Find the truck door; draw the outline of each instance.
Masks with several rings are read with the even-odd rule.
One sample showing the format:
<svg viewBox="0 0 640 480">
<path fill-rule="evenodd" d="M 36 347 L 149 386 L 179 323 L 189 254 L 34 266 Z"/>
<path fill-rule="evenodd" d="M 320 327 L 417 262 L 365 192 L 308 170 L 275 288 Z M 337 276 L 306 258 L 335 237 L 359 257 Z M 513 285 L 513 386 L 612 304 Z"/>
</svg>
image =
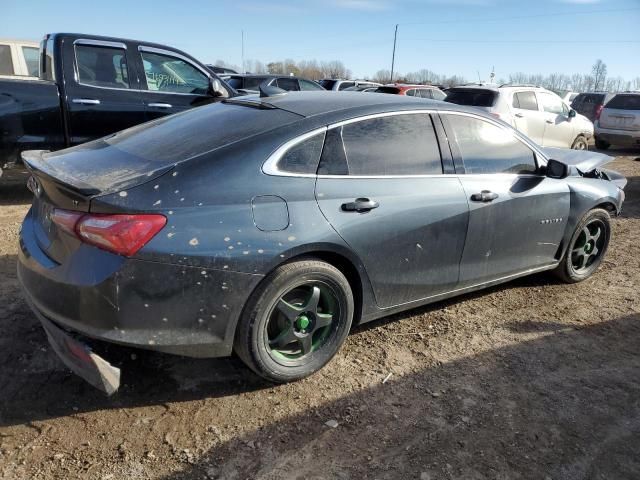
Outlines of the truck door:
<svg viewBox="0 0 640 480">
<path fill-rule="evenodd" d="M 142 96 L 146 111 L 146 119 L 150 120 L 216 101 L 216 97 L 212 96 L 210 92 L 210 82 L 211 74 L 187 57 L 172 51 L 142 45 L 138 47 L 139 53 L 138 61 L 142 72 L 141 79 Z"/>
<path fill-rule="evenodd" d="M 86 39 L 76 39 L 72 45 L 64 47 L 65 82 L 63 91 L 68 123 L 68 132 L 70 144 L 78 144 L 113 133 L 138 124 L 145 121 L 145 113 L 134 69 L 132 67 L 131 53 L 125 43 Z"/>
</svg>

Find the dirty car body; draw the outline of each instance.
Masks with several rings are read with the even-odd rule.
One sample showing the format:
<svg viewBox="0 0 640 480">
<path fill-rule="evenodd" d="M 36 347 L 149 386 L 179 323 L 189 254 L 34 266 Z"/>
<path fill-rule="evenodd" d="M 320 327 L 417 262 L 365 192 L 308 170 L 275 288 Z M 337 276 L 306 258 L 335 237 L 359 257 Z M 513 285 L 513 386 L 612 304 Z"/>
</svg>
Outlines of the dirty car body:
<svg viewBox="0 0 640 480">
<path fill-rule="evenodd" d="M 232 99 L 170 116 L 82 145 L 54 153 L 34 151 L 22 155 L 33 176 L 29 184 L 35 198 L 21 228 L 18 275 L 30 305 L 47 326 L 99 340 L 186 356 L 211 357 L 231 355 L 236 329 L 248 299 L 274 269 L 300 258 L 319 258 L 338 268 L 348 279 L 355 297 L 355 324 L 558 266 L 575 225 L 585 212 L 597 206 L 619 214 L 624 197 L 624 177 L 597 169 L 611 158 L 589 152 L 572 152 L 569 177 L 560 179 L 547 177 L 544 170 L 551 153 L 559 160 L 562 150 L 547 152 L 504 123 L 467 107 L 395 96 L 298 92 L 264 98 L 255 96 Z M 131 249 L 93 236 L 100 228 L 116 228 L 121 219 L 142 229 L 151 218 L 150 233 Z M 468 142 L 477 127 L 489 131 L 487 143 Z"/>
</svg>

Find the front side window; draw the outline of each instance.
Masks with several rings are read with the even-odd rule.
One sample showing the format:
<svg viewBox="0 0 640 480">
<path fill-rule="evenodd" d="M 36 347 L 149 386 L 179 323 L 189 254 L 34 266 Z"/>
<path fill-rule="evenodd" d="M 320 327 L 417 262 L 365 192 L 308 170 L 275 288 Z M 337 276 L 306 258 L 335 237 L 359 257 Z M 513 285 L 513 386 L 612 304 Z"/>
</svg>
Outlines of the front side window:
<svg viewBox="0 0 640 480">
<path fill-rule="evenodd" d="M 416 96 L 416 90 L 414 89 L 410 89 L 405 92 L 406 97 L 407 96 Z"/>
<path fill-rule="evenodd" d="M 0 75 L 14 75 L 14 70 L 12 58 L 10 45 L 0 45 Z"/>
<path fill-rule="evenodd" d="M 355 82 L 342 82 L 339 86 L 338 90 L 344 90 L 351 87 L 355 86 Z"/>
<path fill-rule="evenodd" d="M 443 100 L 446 98 L 446 94 L 443 92 L 437 89 L 433 89 L 430 93 L 431 93 L 433 99 L 438 100 Z"/>
<path fill-rule="evenodd" d="M 442 174 L 442 166 L 439 147 L 430 115 L 426 114 L 403 114 L 364 120 L 331 129 L 327 133 L 318 174 L 370 176 L 399 175 L 419 175 Z"/>
<path fill-rule="evenodd" d="M 26 64 L 29 76 L 37 77 L 39 74 L 39 49 L 35 47 L 29 47 L 23 46 L 22 50 Z"/>
<path fill-rule="evenodd" d="M 209 79 L 204 73 L 189 63 L 179 58 L 167 55 L 143 51 L 141 52 L 147 87 L 148 90 L 172 93 L 183 93 L 188 94 L 207 95 L 209 88 Z"/>
<path fill-rule="evenodd" d="M 518 92 L 513 95 L 513 107 L 521 109 L 538 111 L 539 110 L 537 101 L 534 92 L 530 91 L 523 92 Z"/>
<path fill-rule="evenodd" d="M 504 128 L 499 127 L 489 122 L 473 117 L 451 114 L 446 116 L 451 127 L 452 133 L 459 148 L 466 174 L 480 174 L 513 173 L 520 174 L 535 173 L 537 169 L 534 152 L 516 137 L 514 133 Z"/>
<path fill-rule="evenodd" d="M 278 170 L 291 173 L 308 174 L 315 174 L 317 170 L 320 157 L 324 141 L 325 134 L 322 132 L 297 144 L 292 147 L 282 156 L 278 162 Z"/>
<path fill-rule="evenodd" d="M 324 89 L 317 84 L 317 83 L 310 81 L 302 79 L 299 79 L 300 89 L 303 91 L 319 91 Z"/>
<path fill-rule="evenodd" d="M 75 49 L 78 75 L 78 79 L 80 83 L 88 85 L 111 88 L 130 88 L 129 84 L 125 50 L 120 48 L 107 47 L 90 45 L 76 45 Z"/>
<path fill-rule="evenodd" d="M 540 98 L 544 111 L 549 113 L 558 114 L 563 114 L 563 104 L 561 100 L 557 95 L 542 92 L 538 94 Z"/>
</svg>

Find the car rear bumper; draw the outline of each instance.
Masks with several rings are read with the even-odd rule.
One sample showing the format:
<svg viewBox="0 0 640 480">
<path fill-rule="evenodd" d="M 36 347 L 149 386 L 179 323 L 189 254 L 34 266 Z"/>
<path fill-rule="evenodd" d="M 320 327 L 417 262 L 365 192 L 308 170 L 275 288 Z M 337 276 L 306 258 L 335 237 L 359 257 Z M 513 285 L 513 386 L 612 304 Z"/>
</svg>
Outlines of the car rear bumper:
<svg viewBox="0 0 640 480">
<path fill-rule="evenodd" d="M 640 130 L 630 130 L 608 129 L 597 126 L 595 130 L 595 135 L 599 140 L 616 145 L 627 145 L 629 146 L 640 145 Z"/>
<path fill-rule="evenodd" d="M 85 245 L 72 256 L 77 257 L 60 266 L 48 258 L 35 240 L 30 213 L 22 224 L 17 270 L 19 279 L 28 302 L 37 315 L 58 326 L 98 340 L 192 357 L 212 357 L 225 356 L 231 353 L 236 324 L 248 296 L 263 276 L 125 258 Z"/>
</svg>

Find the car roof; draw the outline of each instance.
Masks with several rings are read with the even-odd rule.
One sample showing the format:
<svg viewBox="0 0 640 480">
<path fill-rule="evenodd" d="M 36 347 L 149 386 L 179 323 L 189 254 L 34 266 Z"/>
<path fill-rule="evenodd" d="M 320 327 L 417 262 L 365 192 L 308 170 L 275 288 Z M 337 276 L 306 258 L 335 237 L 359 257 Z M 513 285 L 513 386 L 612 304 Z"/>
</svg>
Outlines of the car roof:
<svg viewBox="0 0 640 480">
<path fill-rule="evenodd" d="M 227 100 L 225 102 L 245 104 L 261 108 L 278 108 L 305 117 L 309 117 L 333 113 L 346 118 L 356 115 L 397 110 L 434 109 L 474 112 L 473 108 L 466 107 L 434 100 L 393 95 L 363 95 L 359 92 L 338 92 L 328 91 L 300 92 L 295 91 L 263 98 L 256 95 L 237 97 Z"/>
</svg>

